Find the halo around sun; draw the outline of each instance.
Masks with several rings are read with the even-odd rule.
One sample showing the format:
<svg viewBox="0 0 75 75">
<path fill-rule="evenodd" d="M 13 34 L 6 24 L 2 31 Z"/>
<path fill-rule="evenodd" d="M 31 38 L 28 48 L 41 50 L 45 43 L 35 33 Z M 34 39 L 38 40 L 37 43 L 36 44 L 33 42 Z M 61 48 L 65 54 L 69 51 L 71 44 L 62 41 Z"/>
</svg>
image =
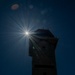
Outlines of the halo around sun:
<svg viewBox="0 0 75 75">
<path fill-rule="evenodd" d="M 26 35 L 24 36 L 29 36 L 29 32 L 27 31 L 26 30 L 24 34 Z"/>
<path fill-rule="evenodd" d="M 27 35 L 29 35 L 29 32 L 27 31 L 24 33 Z"/>
</svg>

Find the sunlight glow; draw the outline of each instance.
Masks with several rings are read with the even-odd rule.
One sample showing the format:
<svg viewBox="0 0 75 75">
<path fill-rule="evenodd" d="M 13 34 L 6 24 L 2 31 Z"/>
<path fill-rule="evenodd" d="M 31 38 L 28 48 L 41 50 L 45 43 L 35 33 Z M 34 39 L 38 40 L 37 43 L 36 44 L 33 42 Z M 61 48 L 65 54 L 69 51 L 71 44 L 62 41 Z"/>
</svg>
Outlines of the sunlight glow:
<svg viewBox="0 0 75 75">
<path fill-rule="evenodd" d="M 27 32 L 26 30 L 25 35 L 28 36 L 29 34 L 28 30 Z"/>
</svg>

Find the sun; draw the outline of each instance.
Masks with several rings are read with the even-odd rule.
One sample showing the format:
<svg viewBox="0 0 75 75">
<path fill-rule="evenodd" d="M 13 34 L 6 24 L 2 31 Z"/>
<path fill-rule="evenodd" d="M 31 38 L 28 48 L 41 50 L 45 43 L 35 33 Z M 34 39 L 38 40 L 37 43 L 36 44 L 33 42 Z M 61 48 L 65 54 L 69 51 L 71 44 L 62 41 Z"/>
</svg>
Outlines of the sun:
<svg viewBox="0 0 75 75">
<path fill-rule="evenodd" d="M 29 32 L 27 31 L 25 31 L 25 35 L 28 36 L 29 36 Z"/>
</svg>

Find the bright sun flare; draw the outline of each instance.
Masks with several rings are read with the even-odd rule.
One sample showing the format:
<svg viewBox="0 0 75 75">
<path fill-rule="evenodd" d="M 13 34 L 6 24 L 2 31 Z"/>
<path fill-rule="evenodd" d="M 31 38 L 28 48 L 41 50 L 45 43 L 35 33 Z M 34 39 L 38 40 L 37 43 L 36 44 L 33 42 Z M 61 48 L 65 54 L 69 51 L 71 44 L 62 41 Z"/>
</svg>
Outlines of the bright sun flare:
<svg viewBox="0 0 75 75">
<path fill-rule="evenodd" d="M 27 32 L 26 30 L 25 35 L 27 35 L 28 37 L 29 33 L 28 30 Z"/>
</svg>

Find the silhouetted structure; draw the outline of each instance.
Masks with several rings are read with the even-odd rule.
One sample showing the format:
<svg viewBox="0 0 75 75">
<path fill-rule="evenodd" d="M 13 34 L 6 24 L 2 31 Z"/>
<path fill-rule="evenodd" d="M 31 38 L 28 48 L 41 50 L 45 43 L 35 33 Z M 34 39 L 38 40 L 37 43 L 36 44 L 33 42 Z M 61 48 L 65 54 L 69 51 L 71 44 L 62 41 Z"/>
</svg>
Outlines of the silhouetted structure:
<svg viewBox="0 0 75 75">
<path fill-rule="evenodd" d="M 32 34 L 30 35 L 29 46 L 29 54 L 32 58 L 32 75 L 57 75 L 56 69 L 55 54 L 55 50 L 58 39 L 54 37 L 54 35 L 48 30 L 43 29 L 39 29 L 37 30 Z"/>
</svg>

